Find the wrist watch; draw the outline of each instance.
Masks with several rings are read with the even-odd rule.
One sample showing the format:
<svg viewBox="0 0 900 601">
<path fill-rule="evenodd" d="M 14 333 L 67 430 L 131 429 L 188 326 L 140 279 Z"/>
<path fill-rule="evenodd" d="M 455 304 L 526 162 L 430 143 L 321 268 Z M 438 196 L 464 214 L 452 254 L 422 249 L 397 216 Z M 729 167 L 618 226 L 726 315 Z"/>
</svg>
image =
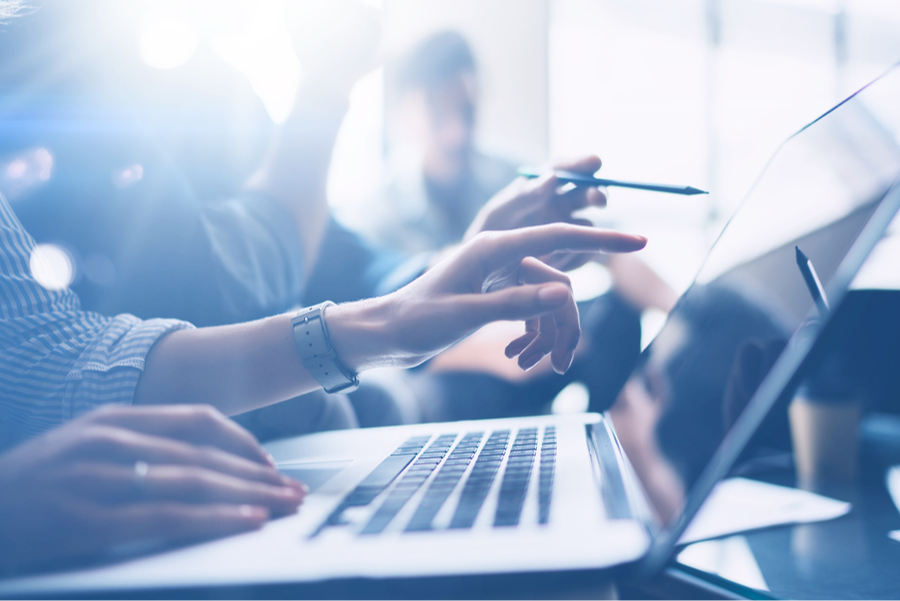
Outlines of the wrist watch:
<svg viewBox="0 0 900 601">
<path fill-rule="evenodd" d="M 304 367 L 324 389 L 327 393 L 350 393 L 359 387 L 359 376 L 350 372 L 340 363 L 332 346 L 324 315 L 326 309 L 336 303 L 327 301 L 320 304 L 300 310 L 291 320 L 294 339 Z"/>
</svg>

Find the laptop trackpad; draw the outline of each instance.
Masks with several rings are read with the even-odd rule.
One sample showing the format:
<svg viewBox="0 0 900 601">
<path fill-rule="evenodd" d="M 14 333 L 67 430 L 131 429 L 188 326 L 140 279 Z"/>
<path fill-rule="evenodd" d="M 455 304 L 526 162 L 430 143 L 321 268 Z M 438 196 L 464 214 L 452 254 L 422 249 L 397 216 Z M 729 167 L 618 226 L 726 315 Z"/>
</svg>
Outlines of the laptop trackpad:
<svg viewBox="0 0 900 601">
<path fill-rule="evenodd" d="M 308 486 L 311 492 L 315 491 L 333 477 L 352 463 L 352 460 L 337 460 L 333 461 L 305 462 L 295 462 L 278 464 L 277 468 L 280 472 L 289 477 L 304 483 Z"/>
</svg>

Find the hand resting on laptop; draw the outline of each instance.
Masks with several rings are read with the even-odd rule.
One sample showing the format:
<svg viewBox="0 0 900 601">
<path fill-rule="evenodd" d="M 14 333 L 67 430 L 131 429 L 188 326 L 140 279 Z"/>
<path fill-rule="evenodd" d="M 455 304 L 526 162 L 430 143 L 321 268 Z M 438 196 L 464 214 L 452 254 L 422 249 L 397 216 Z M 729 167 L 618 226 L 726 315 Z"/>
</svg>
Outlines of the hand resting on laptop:
<svg viewBox="0 0 900 601">
<path fill-rule="evenodd" d="M 0 573 L 7 573 L 107 550 L 123 544 L 142 542 L 168 543 L 220 536 L 261 527 L 270 516 L 294 512 L 305 496 L 306 487 L 279 474 L 253 436 L 209 406 L 129 407 L 107 406 L 0 455 Z"/>
</svg>

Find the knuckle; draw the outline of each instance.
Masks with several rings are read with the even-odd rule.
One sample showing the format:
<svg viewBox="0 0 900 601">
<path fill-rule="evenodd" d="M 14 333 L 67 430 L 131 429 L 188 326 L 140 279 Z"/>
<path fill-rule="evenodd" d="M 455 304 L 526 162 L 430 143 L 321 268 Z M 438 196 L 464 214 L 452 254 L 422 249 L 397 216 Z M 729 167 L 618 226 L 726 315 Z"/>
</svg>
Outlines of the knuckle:
<svg viewBox="0 0 900 601">
<path fill-rule="evenodd" d="M 121 444 L 122 441 L 118 431 L 112 428 L 96 425 L 85 431 L 84 442 L 89 449 L 100 451 L 105 450 L 109 451 L 117 449 Z"/>
<path fill-rule="evenodd" d="M 208 499 L 213 497 L 217 489 L 217 484 L 214 477 L 207 471 L 201 468 L 190 468 L 185 479 L 186 486 L 200 497 Z"/>
<path fill-rule="evenodd" d="M 122 408 L 117 405 L 104 405 L 87 414 L 83 419 L 88 423 L 101 423 L 115 418 L 122 414 Z"/>
<path fill-rule="evenodd" d="M 481 248 L 491 245 L 497 239 L 498 233 L 494 231 L 482 231 L 472 238 L 472 247 Z"/>
<path fill-rule="evenodd" d="M 188 528 L 191 524 L 184 506 L 176 503 L 161 503 L 152 508 L 148 516 L 148 522 L 152 523 L 154 530 L 165 532 L 178 532 Z"/>
<path fill-rule="evenodd" d="M 203 465 L 210 466 L 218 465 L 220 463 L 220 453 L 213 446 L 203 446 L 196 449 L 196 452 L 198 463 Z"/>
<path fill-rule="evenodd" d="M 213 429 L 219 420 L 220 413 L 209 405 L 196 405 L 192 412 L 192 419 L 195 428 L 199 429 L 205 433 Z"/>
</svg>

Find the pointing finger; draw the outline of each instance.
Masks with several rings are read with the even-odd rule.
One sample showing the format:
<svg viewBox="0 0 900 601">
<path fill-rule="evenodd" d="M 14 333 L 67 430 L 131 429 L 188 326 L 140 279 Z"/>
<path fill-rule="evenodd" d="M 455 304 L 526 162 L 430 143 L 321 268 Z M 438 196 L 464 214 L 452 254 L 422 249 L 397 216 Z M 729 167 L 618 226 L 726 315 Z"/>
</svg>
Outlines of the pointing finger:
<svg viewBox="0 0 900 601">
<path fill-rule="evenodd" d="M 477 245 L 469 246 L 468 251 L 473 253 L 491 273 L 530 256 L 542 256 L 557 252 L 633 252 L 646 246 L 646 238 L 627 234 L 594 228 L 561 223 L 550 224 L 502 232 L 491 232 L 480 234 L 482 241 Z"/>
</svg>

